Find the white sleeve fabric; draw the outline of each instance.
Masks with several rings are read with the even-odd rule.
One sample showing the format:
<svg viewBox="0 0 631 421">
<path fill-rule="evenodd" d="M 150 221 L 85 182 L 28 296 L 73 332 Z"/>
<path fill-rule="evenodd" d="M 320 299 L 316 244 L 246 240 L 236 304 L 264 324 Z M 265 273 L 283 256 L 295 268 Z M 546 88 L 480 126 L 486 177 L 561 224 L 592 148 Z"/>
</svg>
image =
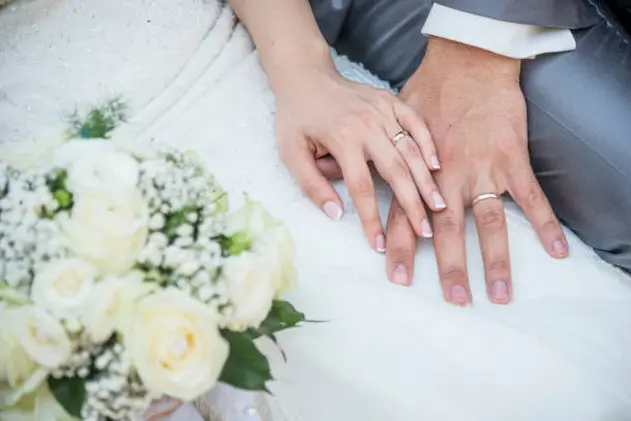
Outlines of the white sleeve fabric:
<svg viewBox="0 0 631 421">
<path fill-rule="evenodd" d="M 568 51 L 576 49 L 576 43 L 571 31 L 567 29 L 549 28 L 532 25 L 513 23 L 484 17 L 437 4 L 433 4 L 422 31 L 426 35 L 439 37 L 484 49 L 500 55 L 518 59 L 533 58 L 541 54 Z"/>
</svg>

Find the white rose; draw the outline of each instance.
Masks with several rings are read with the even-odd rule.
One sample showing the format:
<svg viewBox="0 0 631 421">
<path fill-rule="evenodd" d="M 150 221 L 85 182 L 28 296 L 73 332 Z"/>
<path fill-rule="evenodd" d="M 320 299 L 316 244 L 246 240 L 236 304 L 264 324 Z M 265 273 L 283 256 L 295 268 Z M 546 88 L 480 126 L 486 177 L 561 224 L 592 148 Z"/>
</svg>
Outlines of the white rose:
<svg viewBox="0 0 631 421">
<path fill-rule="evenodd" d="M 230 236 L 241 233 L 245 233 L 250 241 L 249 250 L 263 258 L 270 269 L 276 297 L 280 296 L 295 284 L 295 271 L 293 263 L 295 256 L 295 248 L 293 240 L 287 228 L 282 222 L 272 217 L 258 202 L 248 202 L 241 209 L 227 217 L 226 228 L 226 235 Z"/>
<path fill-rule="evenodd" d="M 219 315 L 213 308 L 207 306 L 176 289 L 159 291 L 140 300 L 130 321 L 132 330 L 125 337 L 125 343 L 140 377 L 143 382 L 152 392 L 187 401 L 196 399 L 215 385 L 229 354 L 229 346 L 226 340 L 222 338 L 218 329 Z"/>
<path fill-rule="evenodd" d="M 47 377 L 48 371 L 38 366 L 26 352 L 24 348 L 13 334 L 6 329 L 6 326 L 0 326 L 0 384 L 4 384 L 9 387 L 0 387 L 0 408 L 14 405 L 17 402 L 25 395 L 30 393 L 36 389 Z M 12 323 L 12 320 L 7 320 L 3 314 L 0 315 L 3 319 L 1 324 Z"/>
<path fill-rule="evenodd" d="M 84 139 L 73 139 L 66 142 L 57 148 L 54 153 L 53 160 L 55 166 L 70 170 L 75 164 L 86 159 L 91 156 L 114 152 L 117 151 L 116 145 L 108 139 Z"/>
<path fill-rule="evenodd" d="M 271 277 L 271 272 L 265 261 L 253 253 L 244 252 L 234 256 L 228 257 L 222 267 L 222 276 L 226 282 L 227 288 L 227 294 L 234 308 L 234 312 L 225 320 L 225 325 L 232 330 L 241 331 L 250 328 L 258 328 L 270 311 L 275 292 Z"/>
<path fill-rule="evenodd" d="M 69 134 L 67 128 L 60 125 L 46 130 L 32 138 L 24 141 L 20 141 L 0 143 L 0 155 L 4 161 L 13 167 L 21 170 L 25 170 L 52 165 L 55 152 L 58 147 L 68 140 Z"/>
<path fill-rule="evenodd" d="M 296 282 L 296 277 L 294 265 L 295 252 L 295 248 L 293 240 L 288 230 L 284 224 L 279 222 L 274 226 L 272 226 L 266 231 L 264 236 L 253 243 L 252 247 L 252 251 L 268 262 L 271 272 L 271 277 L 274 287 L 276 298 L 280 298 L 284 293 L 293 288 Z"/>
<path fill-rule="evenodd" d="M 60 322 L 42 309 L 33 305 L 18 307 L 11 307 L 3 310 L 2 319 L 10 322 L 4 327 L 8 334 L 12 334 L 19 342 L 31 359 L 43 368 L 54 369 L 68 361 L 72 351 L 72 345 Z"/>
<path fill-rule="evenodd" d="M 31 294 L 34 303 L 38 306 L 47 310 L 58 318 L 80 317 L 84 312 L 98 272 L 95 267 L 86 261 L 75 258 L 71 258 L 50 262 L 41 268 L 36 274 L 33 281 Z"/>
<path fill-rule="evenodd" d="M 131 155 L 117 150 L 114 142 L 107 140 L 75 140 L 63 145 L 58 152 L 55 162 L 68 170 L 67 188 L 75 195 L 81 195 L 87 192 L 99 191 L 124 192 L 135 189 L 138 183 L 139 173 L 139 164 Z"/>
<path fill-rule="evenodd" d="M 235 212 L 231 213 L 226 219 L 226 227 L 225 232 L 227 236 L 230 236 L 244 232 L 253 240 L 263 235 L 268 226 L 274 221 L 273 218 L 259 202 L 248 202 Z"/>
<path fill-rule="evenodd" d="M 142 275 L 137 272 L 133 272 L 125 277 L 108 277 L 97 284 L 93 291 L 83 320 L 85 328 L 95 342 L 100 343 L 107 341 L 115 331 L 119 325 L 119 321 L 122 316 L 123 308 L 125 301 L 135 296 L 135 293 L 139 288 L 142 281 Z"/>
<path fill-rule="evenodd" d="M 71 249 L 80 257 L 92 263 L 99 271 L 100 275 L 119 275 L 129 270 L 135 263 L 146 242 L 148 233 L 148 210 L 146 204 L 138 191 L 134 190 L 117 194 L 111 192 L 97 191 L 88 192 L 78 197 L 73 207 L 70 217 L 60 220 Z"/>
</svg>

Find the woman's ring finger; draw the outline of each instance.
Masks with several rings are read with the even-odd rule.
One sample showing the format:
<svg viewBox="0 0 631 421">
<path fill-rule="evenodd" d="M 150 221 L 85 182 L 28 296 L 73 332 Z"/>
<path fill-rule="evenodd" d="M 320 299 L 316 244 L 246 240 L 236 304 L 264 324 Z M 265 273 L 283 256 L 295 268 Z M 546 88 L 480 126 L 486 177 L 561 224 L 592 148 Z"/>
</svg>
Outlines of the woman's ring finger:
<svg viewBox="0 0 631 421">
<path fill-rule="evenodd" d="M 392 144 L 392 145 L 396 147 L 399 142 L 406 137 L 411 137 L 409 132 L 405 130 L 401 130 L 393 136 L 390 140 Z"/>
</svg>

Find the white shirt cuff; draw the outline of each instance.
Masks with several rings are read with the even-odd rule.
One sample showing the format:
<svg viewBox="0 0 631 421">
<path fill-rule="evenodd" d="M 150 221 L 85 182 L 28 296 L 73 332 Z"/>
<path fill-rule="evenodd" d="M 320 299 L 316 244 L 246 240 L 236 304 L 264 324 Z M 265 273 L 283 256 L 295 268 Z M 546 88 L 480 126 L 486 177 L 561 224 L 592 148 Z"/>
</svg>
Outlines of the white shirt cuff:
<svg viewBox="0 0 631 421">
<path fill-rule="evenodd" d="M 426 35 L 439 37 L 484 49 L 500 55 L 518 59 L 532 58 L 540 54 L 558 52 L 569 51 L 576 48 L 576 42 L 570 30 L 566 29 L 551 28 L 501 21 L 477 15 L 440 5 L 434 3 L 422 31 Z"/>
</svg>

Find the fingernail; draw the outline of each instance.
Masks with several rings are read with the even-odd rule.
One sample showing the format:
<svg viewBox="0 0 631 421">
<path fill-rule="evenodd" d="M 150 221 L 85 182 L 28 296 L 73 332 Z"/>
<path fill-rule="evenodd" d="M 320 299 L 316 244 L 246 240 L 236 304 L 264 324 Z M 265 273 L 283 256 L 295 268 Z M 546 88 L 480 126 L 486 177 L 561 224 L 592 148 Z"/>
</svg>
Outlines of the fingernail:
<svg viewBox="0 0 631 421">
<path fill-rule="evenodd" d="M 435 207 L 439 209 L 443 209 L 446 208 L 446 204 L 442 196 L 437 192 L 433 192 L 432 194 L 432 198 L 434 202 Z"/>
<path fill-rule="evenodd" d="M 343 211 L 341 207 L 336 203 L 332 201 L 329 201 L 324 204 L 322 208 L 324 213 L 325 213 L 330 220 L 337 221 L 341 219 L 343 215 Z"/>
<path fill-rule="evenodd" d="M 435 169 L 440 169 L 440 163 L 438 159 L 437 155 L 432 155 L 430 159 L 433 167 Z"/>
<path fill-rule="evenodd" d="M 560 240 L 556 240 L 553 244 L 553 251 L 557 256 L 561 257 L 567 255 L 568 251 L 568 250 L 567 246 L 564 241 Z"/>
<path fill-rule="evenodd" d="M 469 303 L 469 298 L 466 290 L 464 286 L 458 284 L 453 286 L 452 286 L 450 294 L 451 301 L 455 304 L 461 305 L 465 305 Z"/>
<path fill-rule="evenodd" d="M 392 282 L 399 285 L 408 285 L 408 278 L 407 271 L 403 265 L 401 264 L 397 264 L 399 265 L 396 265 L 392 273 Z"/>
<path fill-rule="evenodd" d="M 386 249 L 385 244 L 385 237 L 381 234 L 377 236 L 376 241 L 376 251 L 380 253 L 385 253 Z"/>
<path fill-rule="evenodd" d="M 495 281 L 491 287 L 491 297 L 494 302 L 499 303 L 506 303 L 509 301 L 508 288 L 506 283 L 502 281 Z"/>
<path fill-rule="evenodd" d="M 433 232 L 430 224 L 428 220 L 429 219 L 423 219 L 421 223 L 421 228 L 422 236 L 425 238 L 432 238 L 433 236 Z"/>
</svg>

